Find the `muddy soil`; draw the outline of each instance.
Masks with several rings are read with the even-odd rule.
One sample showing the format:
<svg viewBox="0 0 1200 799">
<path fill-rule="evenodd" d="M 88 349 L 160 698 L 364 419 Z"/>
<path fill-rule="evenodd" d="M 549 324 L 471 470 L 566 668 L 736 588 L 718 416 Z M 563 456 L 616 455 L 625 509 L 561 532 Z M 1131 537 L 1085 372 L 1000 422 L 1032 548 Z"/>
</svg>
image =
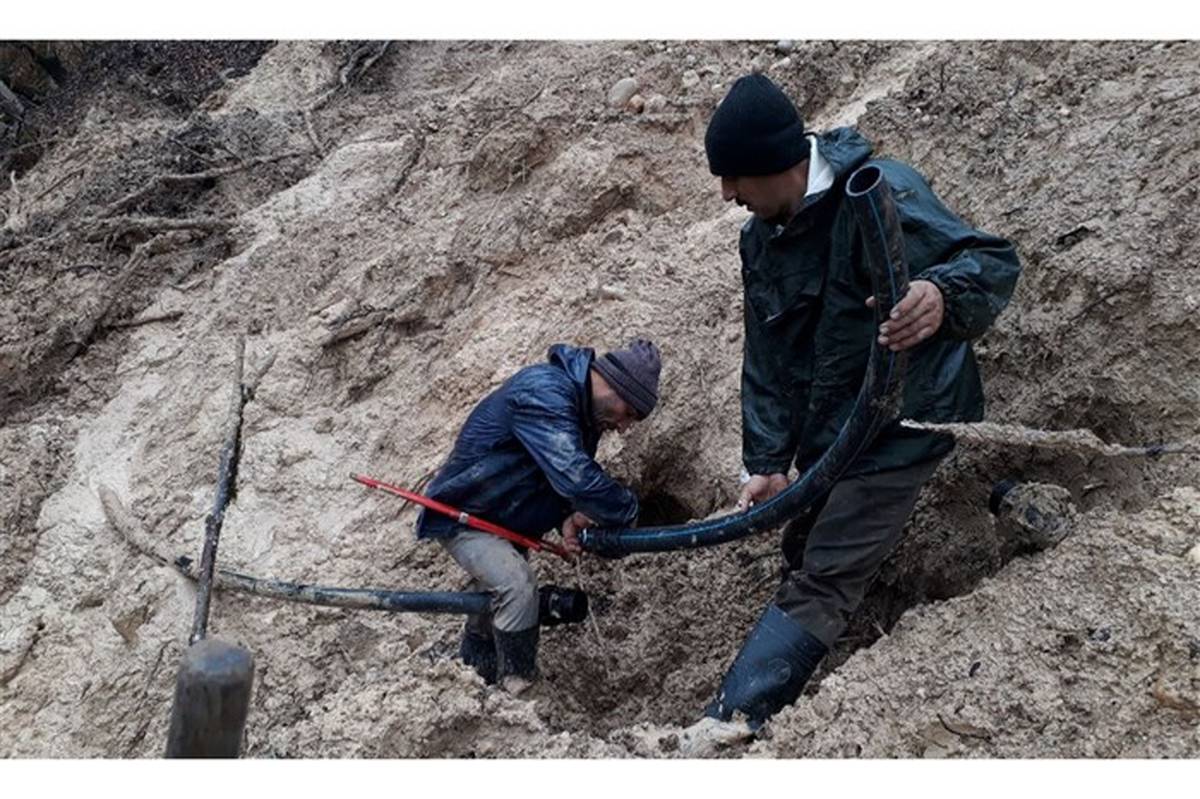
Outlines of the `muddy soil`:
<svg viewBox="0 0 1200 799">
<path fill-rule="evenodd" d="M 204 49 L 192 72 L 129 55 L 120 81 L 93 69 L 67 74 L 54 140 L 22 151 L 0 203 L 0 753 L 10 756 L 155 757 L 163 752 L 174 674 L 190 624 L 195 588 L 182 577 L 127 547 L 105 520 L 96 491 L 109 486 L 167 553 L 198 555 L 214 486 L 236 336 L 245 333 L 251 366 L 272 361 L 245 413 L 237 499 L 226 517 L 219 561 L 237 572 L 333 585 L 454 590 L 464 579 L 440 548 L 413 540 L 413 512 L 348 480 L 353 471 L 412 486 L 437 467 L 474 401 L 560 340 L 609 349 L 638 334 L 655 339 L 665 354 L 661 409 L 628 436 L 604 441 L 600 460 L 641 492 L 655 521 L 685 521 L 731 507 L 739 477 L 741 302 L 736 242 L 744 211 L 722 204 L 703 157 L 703 125 L 730 82 L 763 68 L 793 95 L 811 128 L 855 123 L 883 154 L 912 162 L 965 219 L 1016 240 L 1026 270 L 1010 307 L 977 345 L 993 421 L 1046 429 L 1090 429 L 1105 442 L 1135 446 L 1194 437 L 1200 398 L 1194 208 L 1200 157 L 1189 127 L 1200 109 L 1200 53 L 1195 43 L 806 42 L 785 57 L 770 43 L 405 43 L 306 42 Z M 945 461 L 920 501 L 904 538 L 817 682 L 755 740 L 722 748 L 721 756 L 1198 756 L 1200 750 L 1200 600 L 1191 552 L 1200 541 L 1196 454 L 1135 457 L 972 440 Z M 541 576 L 593 592 L 593 622 L 546 631 L 536 695 L 516 699 L 489 688 L 453 658 L 460 623 L 454 618 L 312 608 L 229 594 L 215 596 L 209 633 L 249 647 L 259 664 L 245 748 L 251 757 L 373 756 L 678 757 L 679 730 L 695 720 L 779 578 L 777 539 L 765 536 L 716 550 L 567 565 L 536 557 Z M 999 479 L 1052 483 L 1068 490 L 1081 515 L 1067 540 L 1037 555 L 1013 552 L 986 507 Z M 609 106 L 609 89 L 626 76 L 638 80 L 643 111 Z"/>
</svg>

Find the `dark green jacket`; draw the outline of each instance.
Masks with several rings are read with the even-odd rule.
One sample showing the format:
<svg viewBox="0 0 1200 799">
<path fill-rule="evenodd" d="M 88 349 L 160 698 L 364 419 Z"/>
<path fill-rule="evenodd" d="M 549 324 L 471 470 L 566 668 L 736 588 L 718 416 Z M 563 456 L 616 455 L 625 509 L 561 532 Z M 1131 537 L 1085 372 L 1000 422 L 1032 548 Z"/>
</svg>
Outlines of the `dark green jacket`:
<svg viewBox="0 0 1200 799">
<path fill-rule="evenodd" d="M 815 197 L 783 228 L 753 217 L 743 226 L 740 244 L 745 303 L 745 333 L 742 389 L 744 465 L 751 474 L 786 473 L 793 460 L 802 473 L 833 441 L 850 412 L 865 373 L 872 339 L 878 334 L 872 310 L 863 304 L 872 291 L 860 238 L 844 195 L 844 183 L 851 173 L 869 160 L 871 145 L 853 129 L 843 128 L 818 136 L 818 149 L 837 175 L 832 188 Z M 982 384 L 969 340 L 983 333 L 1009 301 L 1021 268 L 1010 242 L 969 227 L 942 204 L 921 175 L 901 162 L 871 159 L 889 182 L 903 229 L 910 280 L 928 280 L 940 288 L 946 305 L 943 325 L 932 338 L 911 349 L 900 417 L 936 422 L 981 420 L 984 407 Z M 950 437 L 908 430 L 893 422 L 853 464 L 846 475 L 863 474 L 910 465 L 947 452 L 954 446 Z"/>
</svg>

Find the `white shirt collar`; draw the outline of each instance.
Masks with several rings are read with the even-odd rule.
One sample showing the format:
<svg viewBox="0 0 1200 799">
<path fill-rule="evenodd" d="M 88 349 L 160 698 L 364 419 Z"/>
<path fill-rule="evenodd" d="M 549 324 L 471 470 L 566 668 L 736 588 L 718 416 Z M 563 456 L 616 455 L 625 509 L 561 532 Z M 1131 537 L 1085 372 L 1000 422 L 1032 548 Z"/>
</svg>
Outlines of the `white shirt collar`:
<svg viewBox="0 0 1200 799">
<path fill-rule="evenodd" d="M 816 136 L 810 135 L 808 137 L 810 144 L 809 165 L 805 198 L 807 199 L 824 192 L 831 188 L 834 182 L 835 176 L 832 168 L 820 153 Z M 786 225 L 773 225 L 772 236 L 778 236 L 785 230 Z"/>
<path fill-rule="evenodd" d="M 810 148 L 809 165 L 807 183 L 806 198 L 827 191 L 833 184 L 835 176 L 832 168 L 819 152 L 817 137 L 809 135 Z"/>
</svg>

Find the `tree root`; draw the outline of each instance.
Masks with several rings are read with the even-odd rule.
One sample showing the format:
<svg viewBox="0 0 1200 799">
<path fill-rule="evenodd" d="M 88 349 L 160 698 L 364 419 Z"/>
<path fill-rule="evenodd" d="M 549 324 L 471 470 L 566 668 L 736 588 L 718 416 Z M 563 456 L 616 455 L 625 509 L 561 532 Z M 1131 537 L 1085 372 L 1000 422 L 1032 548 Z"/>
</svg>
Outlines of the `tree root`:
<svg viewBox="0 0 1200 799">
<path fill-rule="evenodd" d="M 308 151 L 300 150 L 253 158 L 235 164 L 210 169 L 195 173 L 175 174 L 160 174 L 150 179 L 145 185 L 109 205 L 99 213 L 99 217 L 109 217 L 145 198 L 160 187 L 182 185 L 214 179 L 258 166 L 277 162 L 283 160 L 309 155 Z"/>
<path fill-rule="evenodd" d="M 15 172 L 10 172 L 9 178 L 11 183 L 9 195 L 9 207 L 5 215 L 3 230 L 19 235 L 27 228 L 27 221 L 22 206 L 22 197 Z"/>
<path fill-rule="evenodd" d="M 139 316 L 129 320 L 108 323 L 103 326 L 109 329 L 128 329 L 158 322 L 165 322 L 178 320 L 184 315 L 183 311 L 178 310 L 143 316 Z"/>
<path fill-rule="evenodd" d="M 963 442 L 1026 446 L 1068 452 L 1080 453 L 1087 452 L 1112 457 L 1131 456 L 1156 457 L 1166 454 L 1200 453 L 1200 440 L 1193 438 L 1179 442 L 1140 446 L 1128 446 L 1106 443 L 1091 431 L 1085 429 L 1061 431 L 1044 430 L 1014 425 L 984 422 L 935 424 L 903 420 L 901 426 L 911 429 L 950 434 Z"/>
<path fill-rule="evenodd" d="M 381 43 L 373 43 L 365 44 L 355 50 L 340 71 L 338 83 L 327 90 L 317 98 L 305 110 L 309 113 L 317 110 L 326 104 L 335 94 L 362 76 L 390 47 L 391 41 L 385 41 Z"/>
<path fill-rule="evenodd" d="M 130 233 L 157 233 L 186 230 L 197 230 L 210 233 L 228 231 L 236 225 L 236 220 L 230 218 L 210 217 L 177 218 L 161 217 L 140 217 L 125 216 L 106 219 L 87 219 L 80 223 L 88 228 L 88 238 L 93 241 L 98 238 L 117 236 Z"/>
</svg>

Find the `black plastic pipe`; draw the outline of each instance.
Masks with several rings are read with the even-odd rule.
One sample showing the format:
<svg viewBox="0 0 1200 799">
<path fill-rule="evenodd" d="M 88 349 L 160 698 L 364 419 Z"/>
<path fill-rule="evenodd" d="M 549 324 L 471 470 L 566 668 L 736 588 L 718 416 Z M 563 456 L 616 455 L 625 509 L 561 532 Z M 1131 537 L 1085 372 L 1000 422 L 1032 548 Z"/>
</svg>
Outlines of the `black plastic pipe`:
<svg viewBox="0 0 1200 799">
<path fill-rule="evenodd" d="M 420 612 L 468 615 L 488 613 L 490 606 L 490 595 L 483 592 L 420 592 L 330 587 L 256 577 L 216 568 L 212 575 L 212 588 L 293 602 L 356 609 L 376 610 L 392 612 Z M 112 527 L 136 551 L 174 569 L 187 579 L 198 581 L 199 571 L 193 558 L 186 556 L 171 557 L 162 553 L 157 545 L 109 487 L 100 485 L 98 494 L 105 516 Z M 565 599 L 554 598 L 557 618 L 574 618 L 580 605 L 586 615 L 586 600 L 569 596 Z M 551 585 L 552 590 L 569 593 L 569 589 L 557 589 Z"/>
<path fill-rule="evenodd" d="M 287 601 L 345 608 L 403 612 L 437 613 L 469 615 L 487 613 L 490 609 L 490 595 L 482 592 L 408 592 L 377 589 L 358 589 L 330 587 L 259 578 L 225 570 L 216 570 L 214 583 L 217 588 Z M 184 576 L 195 577 L 192 559 L 182 555 L 172 563 Z"/>
<path fill-rule="evenodd" d="M 737 540 L 758 532 L 774 529 L 807 511 L 809 507 L 827 493 L 879 430 L 898 414 L 907 359 L 906 353 L 894 353 L 878 343 L 878 336 L 873 330 L 866 374 L 850 415 L 832 445 L 797 481 L 771 499 L 743 512 L 690 524 L 641 528 L 599 528 L 582 530 L 579 537 L 584 550 L 606 557 L 619 557 L 638 552 L 658 552 L 714 546 Z M 876 330 L 908 290 L 908 275 L 902 233 L 889 187 L 879 168 L 870 164 L 857 170 L 847 181 L 846 196 L 861 236 L 875 300 Z"/>
</svg>

